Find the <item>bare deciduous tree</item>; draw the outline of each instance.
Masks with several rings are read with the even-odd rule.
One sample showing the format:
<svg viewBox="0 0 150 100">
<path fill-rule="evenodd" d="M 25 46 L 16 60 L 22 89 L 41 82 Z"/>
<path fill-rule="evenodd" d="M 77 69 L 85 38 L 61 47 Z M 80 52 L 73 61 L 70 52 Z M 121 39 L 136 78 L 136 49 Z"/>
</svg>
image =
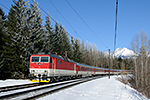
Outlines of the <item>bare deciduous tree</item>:
<svg viewBox="0 0 150 100">
<path fill-rule="evenodd" d="M 130 47 L 131 45 L 131 49 L 137 54 L 137 58 L 136 56 L 134 60 L 135 70 L 134 68 L 135 72 L 135 76 L 136 88 L 143 93 L 149 97 L 150 97 L 150 77 L 149 79 L 150 75 L 149 70 L 150 70 L 149 65 L 150 67 L 150 55 L 149 57 L 150 49 L 150 42 L 149 42 L 147 34 L 143 31 L 140 31 L 142 32 L 136 34 L 132 41 Z"/>
</svg>

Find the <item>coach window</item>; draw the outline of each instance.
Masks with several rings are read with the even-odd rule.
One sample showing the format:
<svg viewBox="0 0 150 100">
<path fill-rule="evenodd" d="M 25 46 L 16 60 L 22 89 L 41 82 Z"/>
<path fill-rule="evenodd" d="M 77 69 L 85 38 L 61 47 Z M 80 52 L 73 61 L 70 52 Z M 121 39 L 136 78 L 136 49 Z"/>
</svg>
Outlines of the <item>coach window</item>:
<svg viewBox="0 0 150 100">
<path fill-rule="evenodd" d="M 60 64 L 62 64 L 62 61 L 60 61 Z"/>
<path fill-rule="evenodd" d="M 57 60 L 57 64 L 59 64 L 59 60 Z"/>
</svg>

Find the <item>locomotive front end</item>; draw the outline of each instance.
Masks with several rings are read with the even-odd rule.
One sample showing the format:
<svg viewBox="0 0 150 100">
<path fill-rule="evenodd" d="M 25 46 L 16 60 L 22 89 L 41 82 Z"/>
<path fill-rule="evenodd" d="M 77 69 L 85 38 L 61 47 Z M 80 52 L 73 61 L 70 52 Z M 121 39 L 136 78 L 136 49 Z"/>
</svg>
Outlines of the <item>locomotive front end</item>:
<svg viewBox="0 0 150 100">
<path fill-rule="evenodd" d="M 49 71 L 50 67 L 50 56 L 48 55 L 31 55 L 30 60 L 30 62 L 29 66 L 30 70 L 29 69 L 30 73 L 29 76 L 31 81 L 34 82 L 48 82 L 51 80 L 47 77 L 49 77 L 50 69 Z"/>
</svg>

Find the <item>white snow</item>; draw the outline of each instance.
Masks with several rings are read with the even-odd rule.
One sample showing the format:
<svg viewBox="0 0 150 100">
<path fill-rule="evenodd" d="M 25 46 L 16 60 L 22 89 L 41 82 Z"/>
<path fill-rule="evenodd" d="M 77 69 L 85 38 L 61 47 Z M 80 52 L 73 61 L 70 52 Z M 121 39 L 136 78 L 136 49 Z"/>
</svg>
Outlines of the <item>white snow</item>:
<svg viewBox="0 0 150 100">
<path fill-rule="evenodd" d="M 21 80 L 23 79 L 16 80 L 12 79 L 9 79 L 5 80 L 0 80 L 0 87 L 3 87 L 17 85 L 24 84 L 33 83 L 29 80 Z"/>
<path fill-rule="evenodd" d="M 117 80 L 116 81 L 117 76 L 111 76 L 111 78 L 109 79 L 106 77 L 101 78 L 91 81 L 74 86 L 67 89 L 63 90 L 60 91 L 44 97 L 37 99 L 40 100 L 150 100 L 150 99 L 147 99 L 146 97 L 139 93 L 135 90 L 129 86 L 122 83 Z M 0 87 L 15 85 L 31 83 L 30 80 L 15 80 L 9 79 L 4 81 L 0 80 Z M 121 77 L 120 75 L 119 77 Z"/>
<path fill-rule="evenodd" d="M 88 82 L 72 87 L 58 92 L 52 94 L 41 98 L 37 100 L 147 100 L 146 97 L 145 97 L 132 88 L 131 87 L 120 82 L 116 80 L 116 77 L 118 76 L 111 76 L 111 79 L 108 79 L 108 77 L 106 77 L 98 79 Z"/>
</svg>

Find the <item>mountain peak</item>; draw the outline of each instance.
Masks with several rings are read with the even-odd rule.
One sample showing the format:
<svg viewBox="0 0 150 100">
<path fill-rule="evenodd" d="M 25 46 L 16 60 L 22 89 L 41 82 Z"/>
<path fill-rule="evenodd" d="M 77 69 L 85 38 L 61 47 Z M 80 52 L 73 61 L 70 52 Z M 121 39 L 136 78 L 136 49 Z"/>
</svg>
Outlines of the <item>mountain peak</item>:
<svg viewBox="0 0 150 100">
<path fill-rule="evenodd" d="M 123 59 L 129 58 L 127 59 L 134 57 L 135 55 L 135 53 L 131 50 L 128 49 L 128 48 L 122 47 L 124 48 L 118 48 L 111 54 L 114 56 L 118 58 L 121 57 Z"/>
</svg>

